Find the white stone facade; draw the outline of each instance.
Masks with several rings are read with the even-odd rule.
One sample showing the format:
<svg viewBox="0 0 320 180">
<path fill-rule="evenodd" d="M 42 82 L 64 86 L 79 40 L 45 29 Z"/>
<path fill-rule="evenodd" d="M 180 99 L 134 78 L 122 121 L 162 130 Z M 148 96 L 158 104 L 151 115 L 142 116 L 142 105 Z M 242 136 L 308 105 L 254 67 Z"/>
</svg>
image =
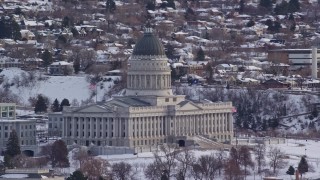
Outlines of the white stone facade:
<svg viewBox="0 0 320 180">
<path fill-rule="evenodd" d="M 221 142 L 231 142 L 233 137 L 233 107 L 231 102 L 223 102 L 219 103 L 207 102 L 195 102 L 188 100 L 182 95 L 173 95 L 171 87 L 171 80 L 170 69 L 167 64 L 168 60 L 165 55 L 163 46 L 158 39 L 148 31 L 143 38 L 137 44 L 129 61 L 127 77 L 127 87 L 123 96 L 117 96 L 107 102 L 103 102 L 77 108 L 69 107 L 65 107 L 62 113 L 63 119 L 63 124 L 62 137 L 68 145 L 76 144 L 89 146 L 93 145 L 98 146 L 114 146 L 143 147 L 166 143 L 176 143 L 197 135 L 202 135 Z"/>
<path fill-rule="evenodd" d="M 170 96 L 163 98 L 154 97 L 157 102 L 162 105 L 138 106 L 122 106 L 118 103 L 129 99 L 134 97 L 117 98 L 104 104 L 96 104 L 85 107 L 73 109 L 68 107 L 63 114 L 64 118 L 63 131 L 63 139 L 70 145 L 75 143 L 80 145 L 117 146 L 127 146 L 131 147 L 144 146 L 153 146 L 151 145 L 166 143 L 169 137 L 191 137 L 197 135 L 204 135 L 221 142 L 231 141 L 233 136 L 233 130 L 232 105 L 230 102 L 222 103 L 216 103 L 208 104 L 200 103 L 196 104 L 189 101 L 185 101 L 183 96 Z M 113 107 L 107 106 L 114 103 Z"/>
<path fill-rule="evenodd" d="M 0 152 L 5 150 L 6 145 L 12 130 L 15 130 L 18 136 L 20 144 L 21 150 L 24 151 L 26 150 L 33 151 L 33 155 L 37 150 L 36 143 L 37 145 L 36 138 L 36 121 L 34 120 L 25 120 L 15 119 L 15 111 L 16 107 L 14 103 L 0 103 L 0 107 L 2 110 L 3 115 L 6 113 L 7 115 L 3 116 L 1 116 L 0 119 Z"/>
</svg>

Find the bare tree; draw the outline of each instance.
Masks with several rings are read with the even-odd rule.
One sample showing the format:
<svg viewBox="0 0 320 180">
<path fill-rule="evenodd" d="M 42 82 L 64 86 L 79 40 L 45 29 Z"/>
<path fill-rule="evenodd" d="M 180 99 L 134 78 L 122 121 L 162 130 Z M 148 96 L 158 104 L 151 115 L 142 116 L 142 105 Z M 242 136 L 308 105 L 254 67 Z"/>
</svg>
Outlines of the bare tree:
<svg viewBox="0 0 320 180">
<path fill-rule="evenodd" d="M 88 177 L 88 179 L 97 179 L 102 178 L 107 179 L 110 177 L 110 173 L 108 167 L 109 167 L 109 163 L 105 160 L 100 158 L 96 158 L 89 156 L 84 162 L 81 169 L 80 169 L 83 173 L 84 175 Z"/>
<path fill-rule="evenodd" d="M 224 171 L 225 177 L 227 180 L 238 180 L 241 174 L 241 171 L 239 163 L 235 160 L 230 157 L 226 162 L 224 167 Z"/>
<path fill-rule="evenodd" d="M 199 179 L 200 180 L 202 179 L 207 180 L 211 180 L 215 179 L 216 174 L 219 168 L 219 161 L 217 157 L 213 154 L 209 155 L 205 155 L 201 156 L 193 166 L 192 173 L 195 179 Z"/>
<path fill-rule="evenodd" d="M 266 149 L 264 144 L 262 143 L 260 143 L 256 146 L 255 146 L 253 151 L 255 155 L 255 159 L 257 163 L 258 171 L 259 175 L 261 173 L 261 169 L 265 164 L 265 153 Z"/>
<path fill-rule="evenodd" d="M 189 173 L 192 168 L 193 163 L 194 165 L 195 159 L 194 154 L 189 150 L 191 149 L 185 148 L 182 152 L 178 154 L 177 158 L 178 164 L 178 169 L 179 167 L 178 173 L 176 178 L 179 180 L 183 180 L 187 178 L 185 177 L 188 177 L 188 171 Z"/>
<path fill-rule="evenodd" d="M 173 145 L 165 145 L 167 146 L 161 145 L 163 146 L 159 146 L 160 150 L 155 152 L 154 155 L 155 159 L 153 163 L 147 166 L 147 168 L 144 173 L 145 173 L 145 176 L 149 179 L 157 179 L 161 178 L 168 179 L 173 178 L 176 174 L 177 168 L 177 164 L 178 164 L 176 160 L 179 152 L 177 151 L 177 147 Z"/>
<path fill-rule="evenodd" d="M 120 163 L 116 163 L 112 164 L 112 177 L 116 180 L 134 180 L 135 178 L 135 173 L 131 165 L 125 162 L 118 162 Z"/>
<path fill-rule="evenodd" d="M 239 161 L 242 166 L 243 164 L 244 170 L 244 174 L 246 178 L 248 172 L 247 171 L 247 167 L 251 167 L 252 168 L 254 167 L 254 163 L 251 158 L 250 149 L 246 146 L 241 146 L 239 150 L 239 154 L 238 152 L 239 157 Z"/>
<path fill-rule="evenodd" d="M 73 155 L 73 159 L 77 161 L 73 161 L 78 164 L 75 164 L 76 167 L 79 163 L 79 166 L 80 170 L 85 162 L 89 157 L 87 150 L 85 148 L 81 148 L 81 147 L 77 149 L 76 149 Z"/>
<path fill-rule="evenodd" d="M 270 166 L 273 170 L 273 173 L 276 174 L 276 170 L 280 169 L 285 167 L 287 163 L 284 159 L 285 155 L 284 152 L 280 151 L 282 150 L 276 147 L 270 147 L 269 151 L 268 152 L 267 156 L 270 160 L 269 162 Z"/>
</svg>

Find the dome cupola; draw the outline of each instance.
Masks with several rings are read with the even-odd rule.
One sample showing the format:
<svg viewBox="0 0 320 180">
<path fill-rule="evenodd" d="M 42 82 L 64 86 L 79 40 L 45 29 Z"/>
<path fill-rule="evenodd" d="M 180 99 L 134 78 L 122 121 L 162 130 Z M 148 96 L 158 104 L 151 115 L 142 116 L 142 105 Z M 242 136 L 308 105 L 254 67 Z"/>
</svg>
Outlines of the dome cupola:
<svg viewBox="0 0 320 180">
<path fill-rule="evenodd" d="M 129 60 L 127 75 L 127 86 L 125 95 L 130 96 L 169 96 L 173 95 L 171 87 L 171 70 L 168 64 L 168 59 L 165 54 L 164 47 L 159 39 L 152 32 L 152 28 L 146 28 L 144 35 L 137 43 Z"/>
<path fill-rule="evenodd" d="M 165 52 L 164 47 L 158 38 L 153 34 L 152 29 L 153 28 L 146 28 L 144 35 L 137 43 L 134 48 L 132 56 L 165 56 Z"/>
</svg>

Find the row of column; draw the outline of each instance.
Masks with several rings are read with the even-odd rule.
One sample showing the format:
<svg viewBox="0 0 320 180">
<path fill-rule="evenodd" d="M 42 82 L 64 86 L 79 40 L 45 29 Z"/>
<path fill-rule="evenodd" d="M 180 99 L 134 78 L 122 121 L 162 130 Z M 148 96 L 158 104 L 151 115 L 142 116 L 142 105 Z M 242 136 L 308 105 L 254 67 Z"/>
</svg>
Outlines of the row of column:
<svg viewBox="0 0 320 180">
<path fill-rule="evenodd" d="M 232 116 L 231 113 L 216 113 L 214 114 L 200 114 L 194 115 L 178 116 L 175 118 L 174 125 L 173 129 L 174 135 L 189 135 L 208 134 L 219 133 L 230 132 L 232 129 L 233 124 L 232 120 Z"/>
<path fill-rule="evenodd" d="M 129 123 L 127 118 L 99 118 L 79 117 L 70 118 L 72 117 L 66 117 L 64 118 L 63 135 L 64 137 L 85 138 L 105 138 L 120 137 L 124 137 L 128 136 L 127 130 L 128 124 Z"/>
<path fill-rule="evenodd" d="M 171 78 L 169 74 L 164 74 L 166 75 L 128 75 L 128 80 L 127 78 L 128 84 L 128 88 L 147 89 L 167 89 L 171 87 Z"/>
<path fill-rule="evenodd" d="M 160 137 L 166 135 L 166 118 L 162 116 L 155 116 L 151 117 L 142 117 L 132 118 L 130 122 L 132 126 L 129 126 L 133 128 L 129 128 L 129 136 L 133 137 L 134 138 L 145 138 Z"/>
</svg>

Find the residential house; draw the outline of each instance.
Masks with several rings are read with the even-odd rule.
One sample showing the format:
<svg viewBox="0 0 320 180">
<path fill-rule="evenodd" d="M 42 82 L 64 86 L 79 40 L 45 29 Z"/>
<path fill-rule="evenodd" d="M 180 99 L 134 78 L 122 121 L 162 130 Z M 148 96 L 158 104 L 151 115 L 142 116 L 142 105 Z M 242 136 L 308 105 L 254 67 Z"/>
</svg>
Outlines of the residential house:
<svg viewBox="0 0 320 180">
<path fill-rule="evenodd" d="M 51 75 L 69 75 L 73 73 L 73 64 L 71 63 L 69 63 L 65 61 L 60 61 L 52 63 L 49 67 L 48 72 Z"/>
<path fill-rule="evenodd" d="M 238 69 L 236 65 L 228 64 L 220 64 L 215 67 L 217 71 L 218 70 L 231 71 L 237 71 Z"/>
<path fill-rule="evenodd" d="M 7 57 L 3 57 L 1 58 L 0 59 L 0 68 L 7 68 L 14 67 L 18 67 L 18 68 L 22 66 L 22 63 L 17 59 Z"/>
<path fill-rule="evenodd" d="M 24 40 L 35 40 L 35 36 L 34 33 L 29 30 L 25 29 L 24 30 L 20 30 L 21 35 L 21 39 Z"/>
<path fill-rule="evenodd" d="M 267 89 L 272 88 L 288 88 L 290 87 L 290 83 L 284 82 L 279 81 L 274 79 L 270 79 L 266 81 L 261 84 L 262 86 L 263 87 Z"/>
</svg>

